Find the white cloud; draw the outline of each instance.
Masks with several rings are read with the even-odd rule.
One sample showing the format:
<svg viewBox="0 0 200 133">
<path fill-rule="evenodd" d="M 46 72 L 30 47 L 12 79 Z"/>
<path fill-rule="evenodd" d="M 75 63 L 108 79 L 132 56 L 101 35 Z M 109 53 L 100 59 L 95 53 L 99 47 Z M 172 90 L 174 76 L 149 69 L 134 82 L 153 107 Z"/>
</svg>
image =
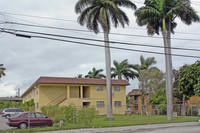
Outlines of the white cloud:
<svg viewBox="0 0 200 133">
<path fill-rule="evenodd" d="M 16 95 L 16 91 L 14 90 L 14 86 L 12 84 L 6 83 L 1 83 L 0 81 L 0 90 L 1 94 L 0 92 L 0 97 L 14 96 Z"/>
<path fill-rule="evenodd" d="M 94 47 L 71 43 L 32 38 L 33 39 L 20 38 L 12 35 L 1 33 L 0 36 L 0 63 L 3 63 L 6 68 L 6 76 L 1 79 L 0 86 L 0 96 L 15 96 L 15 88 L 21 88 L 22 93 L 36 80 L 41 76 L 51 76 L 74 77 L 78 74 L 86 74 L 94 67 L 98 69 L 104 69 L 105 74 L 105 53 L 103 48 Z M 72 21 L 63 21 L 28 17 L 8 14 L 4 16 L 0 15 L 0 20 L 3 21 L 7 20 L 8 21 L 33 24 L 38 24 L 48 26 L 61 27 L 69 29 L 87 30 L 86 26 L 81 26 L 76 22 L 75 22 L 78 16 L 74 11 L 74 6 L 77 1 L 73 0 L 44 0 L 40 1 L 30 0 L 0 0 L 0 12 L 6 12 L 36 16 L 41 16 L 53 18 L 57 18 L 69 20 L 74 20 Z M 111 60 L 121 61 L 128 58 L 129 63 L 135 64 L 139 64 L 139 58 L 141 54 L 146 57 L 150 57 L 154 56 L 156 58 L 157 62 L 156 66 L 165 71 L 164 55 L 158 55 L 138 52 L 118 50 L 111 49 Z M 99 39 L 103 39 L 103 33 L 95 34 L 92 32 L 80 32 L 68 30 L 60 30 L 40 28 L 36 28 L 16 25 L 0 24 L 1 28 L 2 27 L 27 30 L 72 36 Z M 112 27 L 111 32 L 117 33 L 132 34 L 147 35 L 145 27 L 138 27 L 136 23 L 133 11 L 129 9 L 126 11 L 130 19 L 130 25 L 123 28 L 119 27 L 116 29 Z M 110 40 L 134 43 L 139 43 L 151 45 L 163 46 L 162 38 L 160 39 L 145 38 L 130 36 L 118 36 L 110 34 Z M 199 41 L 182 41 L 172 40 L 172 46 L 176 47 L 193 48 L 200 49 Z M 189 27 L 178 21 L 178 25 L 175 31 L 198 33 L 200 29 L 199 24 L 194 24 Z M 173 64 L 174 68 L 178 68 L 185 63 L 189 64 L 193 63 L 198 59 L 178 57 L 173 57 Z M 146 48 L 148 47 L 129 46 L 110 44 L 112 46 L 153 51 L 164 52 L 164 49 Z M 195 35 L 181 34 L 177 32 L 171 37 L 188 38 L 194 38 L 198 39 L 200 35 Z M 200 56 L 199 52 L 183 51 L 173 50 L 173 53 L 179 54 L 183 54 Z M 126 89 L 129 91 L 133 88 L 137 88 L 137 80 L 130 81 L 131 85 Z M 91 43 L 101 45 L 105 44 L 98 42 L 90 42 Z M 195 6 L 195 9 L 200 10 L 198 6 Z M 88 42 L 88 41 L 77 40 L 81 42 Z M 142 5 L 136 3 L 139 7 Z M 138 29 L 134 28 L 141 28 L 144 30 Z M 74 39 L 66 39 L 70 41 Z"/>
</svg>

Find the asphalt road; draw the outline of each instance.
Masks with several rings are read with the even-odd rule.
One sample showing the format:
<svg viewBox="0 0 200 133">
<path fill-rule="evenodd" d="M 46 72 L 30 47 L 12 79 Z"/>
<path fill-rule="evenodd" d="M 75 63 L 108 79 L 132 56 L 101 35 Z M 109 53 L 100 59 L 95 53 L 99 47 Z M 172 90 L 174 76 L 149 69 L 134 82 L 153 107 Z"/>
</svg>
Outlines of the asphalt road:
<svg viewBox="0 0 200 133">
<path fill-rule="evenodd" d="M 2 118 L 1 114 L 0 116 L 0 130 L 14 129 L 15 129 L 17 128 L 10 127 L 7 125 L 6 124 L 7 119 L 6 118 Z"/>
<path fill-rule="evenodd" d="M 62 130 L 47 132 L 41 132 L 44 133 L 200 133 L 200 123 L 198 122 L 188 122 L 184 123 L 176 123 L 162 124 L 144 125 L 135 126 L 119 127 L 102 128 L 84 129 L 66 130 Z"/>
</svg>

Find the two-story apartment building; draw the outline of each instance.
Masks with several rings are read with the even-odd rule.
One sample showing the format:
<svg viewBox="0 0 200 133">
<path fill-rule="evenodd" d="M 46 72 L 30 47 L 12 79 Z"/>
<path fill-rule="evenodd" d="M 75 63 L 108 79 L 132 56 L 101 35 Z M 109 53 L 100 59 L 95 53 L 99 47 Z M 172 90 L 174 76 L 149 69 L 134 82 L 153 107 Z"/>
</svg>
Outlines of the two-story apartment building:
<svg viewBox="0 0 200 133">
<path fill-rule="evenodd" d="M 144 110 L 146 114 L 148 113 L 153 114 L 157 114 L 158 112 L 155 107 L 157 105 L 149 105 L 148 102 L 150 95 L 151 94 L 149 90 L 147 90 L 145 95 L 144 96 L 144 106 L 143 104 L 142 106 L 141 96 L 142 98 L 141 93 L 139 89 L 133 89 L 133 90 L 129 92 L 127 96 L 132 99 L 131 100 L 130 109 L 131 113 L 138 114 L 142 113 L 141 112 L 141 108 L 143 105 Z M 200 115 L 200 97 L 198 96 L 192 96 L 191 98 L 186 101 L 185 105 L 186 115 L 190 115 L 190 111 L 196 109 L 194 110 L 198 111 L 198 115 Z M 174 99 L 174 112 L 177 112 L 179 116 L 181 114 L 181 110 L 182 102 L 177 100 L 178 99 Z"/>
<path fill-rule="evenodd" d="M 131 98 L 131 103 L 130 107 L 131 113 L 137 114 L 141 113 L 141 107 L 142 103 L 141 96 L 142 98 L 141 93 L 139 89 L 133 89 L 133 90 L 129 92 L 127 96 L 130 98 Z M 149 91 L 147 91 L 144 97 L 144 103 L 143 107 L 145 107 L 147 104 L 149 97 Z"/>
<path fill-rule="evenodd" d="M 40 110 L 40 107 L 45 106 L 53 105 L 66 106 L 74 106 L 78 107 L 91 106 L 95 107 L 99 112 L 101 114 L 106 114 L 107 112 L 107 98 L 106 79 L 88 79 L 74 78 L 54 77 L 41 77 L 36 81 L 23 93 L 22 97 L 24 102 L 34 99 L 34 102 L 36 106 L 36 111 Z M 112 80 L 112 97 L 113 113 L 116 114 L 124 114 L 126 109 L 126 86 L 130 84 L 125 80 Z"/>
</svg>

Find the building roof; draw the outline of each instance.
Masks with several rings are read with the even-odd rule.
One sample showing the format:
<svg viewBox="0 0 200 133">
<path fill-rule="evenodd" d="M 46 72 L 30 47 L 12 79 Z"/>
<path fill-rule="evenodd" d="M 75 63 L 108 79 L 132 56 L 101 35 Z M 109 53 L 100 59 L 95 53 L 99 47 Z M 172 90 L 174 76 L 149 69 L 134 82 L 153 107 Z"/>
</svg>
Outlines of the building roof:
<svg viewBox="0 0 200 133">
<path fill-rule="evenodd" d="M 22 98 L 20 97 L 0 97 L 0 100 L 5 101 L 22 101 Z"/>
<path fill-rule="evenodd" d="M 134 89 L 130 92 L 129 92 L 127 96 L 140 96 L 141 94 L 140 90 L 138 89 Z M 146 93 L 147 95 L 150 94 L 150 90 L 146 90 Z"/>
<path fill-rule="evenodd" d="M 106 79 L 95 79 L 79 78 L 75 78 L 59 77 L 41 77 L 33 83 L 30 88 L 25 91 L 22 95 L 22 96 L 28 92 L 32 87 L 38 84 L 80 84 L 95 85 L 105 85 L 106 83 Z M 112 85 L 123 85 L 125 86 L 130 85 L 128 81 L 124 80 L 112 80 Z"/>
</svg>

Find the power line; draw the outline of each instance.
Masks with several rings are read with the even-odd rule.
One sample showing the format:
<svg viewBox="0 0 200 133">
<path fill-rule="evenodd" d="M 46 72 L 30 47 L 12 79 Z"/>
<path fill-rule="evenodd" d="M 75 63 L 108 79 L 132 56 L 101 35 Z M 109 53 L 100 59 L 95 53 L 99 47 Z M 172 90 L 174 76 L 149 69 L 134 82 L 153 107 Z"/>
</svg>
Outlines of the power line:
<svg viewBox="0 0 200 133">
<path fill-rule="evenodd" d="M 7 14 L 21 16 L 30 17 L 37 18 L 46 19 L 60 21 L 65 21 L 76 22 L 76 23 L 78 22 L 74 20 L 64 19 L 54 18 L 39 16 L 34 15 L 20 14 L 16 13 L 4 12 L 0 12 L 2 14 Z M 178 32 L 176 33 L 185 34 L 190 34 L 197 35 L 197 33 L 188 33 L 182 32 Z M 141 30 L 146 30 L 146 29 L 131 27 L 128 28 Z M 31 21 L 23 20 L 24 21 L 30 22 Z M 22 20 L 21 18 L 20 20 Z M 200 35 L 199 33 L 198 35 Z"/>
<path fill-rule="evenodd" d="M 7 14 L 21 16 L 29 17 L 38 18 L 45 19 L 54 20 L 61 21 L 65 21 L 78 22 L 76 21 L 67 19 L 63 19 L 48 17 L 41 16 L 31 15 L 22 14 L 14 13 L 4 12 L 0 12 L 2 14 Z"/>
<path fill-rule="evenodd" d="M 132 0 L 134 3 L 143 4 L 144 4 L 144 2 L 140 2 Z M 197 1 L 197 3 L 195 2 L 190 2 L 194 5 L 200 5 Z M 167 6 L 163 6 L 163 7 L 170 8 L 172 7 Z M 150 4 L 148 5 L 152 5 L 154 4 Z"/>
<path fill-rule="evenodd" d="M 61 28 L 49 26 L 43 26 L 39 25 L 27 24 L 22 23 L 8 22 L 4 22 L 7 23 L 19 25 L 28 26 L 36 27 L 47 28 L 49 28 L 63 30 L 75 31 L 82 32 L 90 32 L 92 31 L 84 30 L 73 29 L 67 28 Z M 128 34 L 118 33 L 109 33 L 112 35 L 118 35 L 122 36 L 120 35 L 126 36 L 130 36 L 141 37 L 145 38 L 143 37 L 147 38 L 145 37 L 152 38 L 162 39 L 162 37 L 149 36 L 141 35 Z M 185 40 L 192 41 L 200 41 L 200 39 L 193 39 L 179 38 L 171 38 L 171 39 L 176 40 L 180 40 L 187 41 Z M 99 32 L 102 33 L 104 32 Z"/>
<path fill-rule="evenodd" d="M 105 47 L 115 49 L 130 51 L 140 52 L 149 53 L 156 54 L 165 55 L 164 53 L 149 51 L 142 50 L 132 49 L 117 47 L 109 46 L 109 47 L 102 45 L 100 45 L 89 43 L 80 42 L 67 40 L 55 38 L 48 37 L 42 36 L 38 36 L 32 35 L 34 36 L 29 35 L 17 34 L 15 32 L 11 32 L 3 30 L 0 31 L 3 32 L 19 36 L 23 37 L 32 38 L 39 38 L 51 40 L 66 42 L 74 43 L 79 44 L 91 46 L 100 47 Z M 199 56 L 182 55 L 178 54 L 166 54 L 169 55 L 183 57 L 199 58 L 200 58 Z"/>
<path fill-rule="evenodd" d="M 17 32 L 21 32 L 26 33 L 36 34 L 48 36 L 60 37 L 64 38 L 68 38 L 82 40 L 90 41 L 101 42 L 105 42 L 104 40 L 94 39 L 79 37 L 69 36 L 57 34 L 53 34 L 41 32 L 29 31 L 25 30 L 9 29 L 4 28 L 0 28 L 0 29 L 5 30 Z M 135 46 L 143 46 L 147 47 L 160 48 L 169 48 L 169 47 L 157 46 L 153 45 L 139 44 L 133 43 L 123 42 L 113 41 L 109 41 L 109 43 L 116 44 L 130 45 Z M 199 49 L 192 49 L 184 48 L 170 47 L 171 49 L 181 50 L 196 51 L 200 51 Z"/>
</svg>

